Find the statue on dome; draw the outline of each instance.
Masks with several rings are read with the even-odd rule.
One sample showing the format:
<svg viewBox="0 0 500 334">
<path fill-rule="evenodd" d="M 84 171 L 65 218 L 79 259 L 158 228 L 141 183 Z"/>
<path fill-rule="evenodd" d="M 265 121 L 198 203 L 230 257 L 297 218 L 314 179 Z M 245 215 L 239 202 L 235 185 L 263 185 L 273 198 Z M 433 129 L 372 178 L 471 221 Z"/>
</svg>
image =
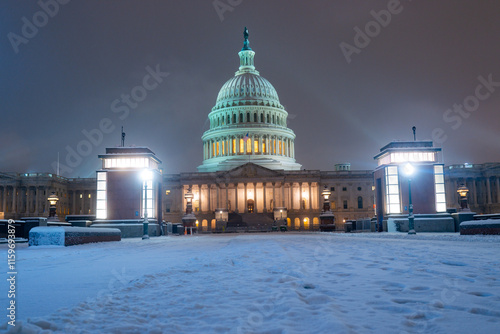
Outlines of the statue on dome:
<svg viewBox="0 0 500 334">
<path fill-rule="evenodd" d="M 249 36 L 247 27 L 245 27 L 244 32 L 244 43 L 243 50 L 251 50 L 249 46 L 248 36 Z"/>
</svg>

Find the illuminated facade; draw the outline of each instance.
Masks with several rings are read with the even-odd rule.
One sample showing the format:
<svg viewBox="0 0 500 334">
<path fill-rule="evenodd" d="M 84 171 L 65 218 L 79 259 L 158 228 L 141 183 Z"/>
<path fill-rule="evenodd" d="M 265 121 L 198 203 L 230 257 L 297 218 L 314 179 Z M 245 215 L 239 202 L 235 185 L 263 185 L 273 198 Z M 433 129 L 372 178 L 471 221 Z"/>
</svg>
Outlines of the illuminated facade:
<svg viewBox="0 0 500 334">
<path fill-rule="evenodd" d="M 0 218 L 48 217 L 48 197 L 53 191 L 60 198 L 56 214 L 62 219 L 67 215 L 96 215 L 98 219 L 117 220 L 142 218 L 146 207 L 150 218 L 180 223 L 186 208 L 185 194 L 191 187 L 193 194 L 193 211 L 198 221 L 199 230 L 209 232 L 216 229 L 216 217 L 222 210 L 228 221 L 272 224 L 275 219 L 283 219 L 291 230 L 318 230 L 322 203 L 321 193 L 325 186 L 331 192 L 329 199 L 337 228 L 342 230 L 344 221 L 374 217 L 376 204 L 378 216 L 407 214 L 408 198 L 407 178 L 401 173 L 401 166 L 408 162 L 415 164 L 416 172 L 412 186 L 415 213 L 424 212 L 439 213 L 458 206 L 456 189 L 463 183 L 469 188 L 469 201 L 471 210 L 480 213 L 500 212 L 500 164 L 462 165 L 443 168 L 439 148 L 432 147 L 432 142 L 394 142 L 384 147 L 376 157 L 378 164 L 377 170 L 351 170 L 349 163 L 336 164 L 333 171 L 303 170 L 295 160 L 295 134 L 287 126 L 287 113 L 281 104 L 274 87 L 255 70 L 254 61 L 255 52 L 251 50 L 245 37 L 244 48 L 239 52 L 240 67 L 234 76 L 222 86 L 214 106 L 209 114 L 210 128 L 202 136 L 203 161 L 198 173 L 160 174 L 160 161 L 147 147 L 132 147 L 108 148 L 102 158 L 102 169 L 96 172 L 96 178 L 68 178 L 46 173 L 0 173 Z M 433 194 L 423 199 L 418 193 Z"/>
<path fill-rule="evenodd" d="M 447 213 L 444 171 L 444 166 L 441 161 L 440 153 L 441 149 L 433 146 L 432 141 L 399 141 L 390 143 L 382 148 L 380 153 L 374 157 L 377 161 L 378 166 L 374 173 L 374 180 L 376 188 L 377 206 L 377 217 L 386 217 L 392 214 L 409 214 L 409 186 L 411 181 L 412 200 L 415 214 L 424 214 Z M 405 175 L 403 169 L 409 163 L 412 167 L 413 175 Z"/>
<path fill-rule="evenodd" d="M 106 149 L 106 154 L 98 155 L 102 162 L 102 169 L 96 172 L 96 220 L 112 220 L 139 219 L 144 217 L 146 210 L 148 218 L 155 219 L 162 216 L 161 211 L 161 173 L 159 169 L 161 162 L 149 148 L 141 147 L 117 147 Z"/>
</svg>

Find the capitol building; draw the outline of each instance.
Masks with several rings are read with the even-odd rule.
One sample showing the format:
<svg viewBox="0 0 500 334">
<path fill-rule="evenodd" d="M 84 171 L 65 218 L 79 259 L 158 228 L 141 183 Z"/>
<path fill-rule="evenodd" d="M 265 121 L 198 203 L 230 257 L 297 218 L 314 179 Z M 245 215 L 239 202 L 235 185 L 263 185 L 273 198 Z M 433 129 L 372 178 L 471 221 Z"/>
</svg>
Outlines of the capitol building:
<svg viewBox="0 0 500 334">
<path fill-rule="evenodd" d="M 339 229 L 343 228 L 343 223 L 348 220 L 370 219 L 375 216 L 375 187 L 373 170 L 351 170 L 349 163 L 334 165 L 331 171 L 304 170 L 295 154 L 295 133 L 287 125 L 288 114 L 280 101 L 276 88 L 257 71 L 254 63 L 256 53 L 250 47 L 247 30 L 245 28 L 243 48 L 238 52 L 239 66 L 233 77 L 224 83 L 208 116 L 210 128 L 201 135 L 200 155 L 203 159 L 196 172 L 175 174 L 160 174 L 158 194 L 153 194 L 158 201 L 158 210 L 151 213 L 154 219 L 180 223 L 186 209 L 186 193 L 193 193 L 192 205 L 199 231 L 208 232 L 215 230 L 217 220 L 224 218 L 229 225 L 246 226 L 258 225 L 269 226 L 276 220 L 286 224 L 290 230 L 318 230 L 323 202 L 321 194 L 325 188 L 331 192 L 329 201 Z M 0 218 L 43 217 L 49 216 L 47 198 L 53 191 L 60 199 L 57 210 L 60 220 L 66 215 L 96 215 L 97 178 L 70 179 L 55 174 L 39 173 L 0 173 Z M 463 184 L 470 188 L 470 208 L 479 213 L 500 212 L 500 163 L 490 164 L 445 166 L 446 208 L 458 208 L 457 187 Z"/>
</svg>

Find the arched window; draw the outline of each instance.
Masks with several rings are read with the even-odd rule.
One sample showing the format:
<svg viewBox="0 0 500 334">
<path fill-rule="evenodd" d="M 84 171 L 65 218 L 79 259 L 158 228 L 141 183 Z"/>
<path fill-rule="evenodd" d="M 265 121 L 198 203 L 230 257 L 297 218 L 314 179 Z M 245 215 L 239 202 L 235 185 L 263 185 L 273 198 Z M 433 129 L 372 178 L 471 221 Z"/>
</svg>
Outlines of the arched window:
<svg viewBox="0 0 500 334">
<path fill-rule="evenodd" d="M 358 198 L 358 209 L 362 209 L 363 207 L 363 199 L 360 195 Z"/>
<path fill-rule="evenodd" d="M 224 125 L 225 121 L 225 116 L 222 116 L 222 124 L 220 125 Z"/>
<path fill-rule="evenodd" d="M 250 122 L 250 113 L 248 112 L 247 111 L 246 122 Z"/>
<path fill-rule="evenodd" d="M 254 117 L 254 122 L 257 122 L 257 115 L 255 112 Z"/>
<path fill-rule="evenodd" d="M 260 122 L 263 123 L 264 122 L 264 118 L 262 112 L 260 115 Z"/>
<path fill-rule="evenodd" d="M 299 218 L 295 218 L 294 221 L 294 228 L 296 229 L 300 229 L 300 227 L 301 223 Z"/>
<path fill-rule="evenodd" d="M 243 121 L 243 113 L 240 113 L 240 117 L 239 122 L 242 123 Z"/>
<path fill-rule="evenodd" d="M 236 123 L 236 114 L 233 114 L 233 122 L 231 123 Z"/>
<path fill-rule="evenodd" d="M 272 123 L 275 124 L 275 115 L 273 115 L 272 118 Z"/>
<path fill-rule="evenodd" d="M 271 115 L 267 114 L 267 123 L 270 123 L 270 116 Z"/>
</svg>

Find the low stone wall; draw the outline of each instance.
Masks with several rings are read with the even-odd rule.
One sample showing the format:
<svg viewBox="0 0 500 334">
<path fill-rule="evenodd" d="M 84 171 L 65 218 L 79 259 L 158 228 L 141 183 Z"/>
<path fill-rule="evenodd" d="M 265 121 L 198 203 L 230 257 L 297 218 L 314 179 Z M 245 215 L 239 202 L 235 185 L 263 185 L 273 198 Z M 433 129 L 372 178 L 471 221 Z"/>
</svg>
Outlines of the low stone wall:
<svg viewBox="0 0 500 334">
<path fill-rule="evenodd" d="M 117 222 L 109 223 L 95 223 L 91 225 L 91 228 L 103 229 L 111 228 L 120 230 L 122 238 L 126 238 L 141 237 L 143 236 L 143 223 L 121 223 Z M 148 223 L 148 234 L 150 237 L 155 236 L 160 236 L 160 232 L 159 225 L 155 223 Z"/>
<path fill-rule="evenodd" d="M 460 224 L 460 235 L 500 235 L 500 219 L 491 219 L 489 220 L 483 220 L 465 221 Z"/>
<path fill-rule="evenodd" d="M 454 220 L 451 215 L 447 214 L 437 214 L 433 215 L 415 215 L 414 222 L 414 228 L 416 232 L 455 232 L 455 224 Z M 389 217 L 387 224 L 387 232 L 408 232 L 409 221 L 406 215 L 402 217 Z"/>
<path fill-rule="evenodd" d="M 36 227 L 30 230 L 29 245 L 34 246 L 51 245 L 66 246 L 97 242 L 116 241 L 121 241 L 121 233 L 119 229 L 108 228 L 110 229 L 79 227 L 68 227 Z"/>
</svg>

